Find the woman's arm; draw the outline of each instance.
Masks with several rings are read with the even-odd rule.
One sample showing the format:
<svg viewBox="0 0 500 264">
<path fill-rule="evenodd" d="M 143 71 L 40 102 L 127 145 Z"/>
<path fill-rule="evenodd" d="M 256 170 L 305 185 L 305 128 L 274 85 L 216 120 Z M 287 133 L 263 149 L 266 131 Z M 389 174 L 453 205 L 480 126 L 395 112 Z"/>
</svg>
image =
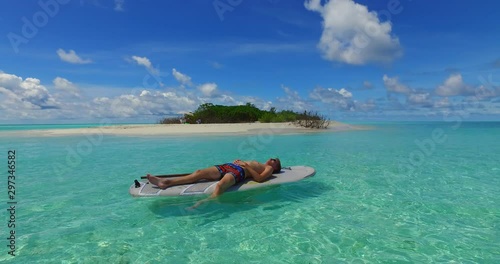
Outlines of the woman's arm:
<svg viewBox="0 0 500 264">
<path fill-rule="evenodd" d="M 264 171 L 261 173 L 260 174 L 253 169 L 248 163 L 241 163 L 243 164 L 239 166 L 242 166 L 245 170 L 246 175 L 248 178 L 248 176 L 252 177 L 255 181 L 259 182 L 263 182 L 269 178 L 272 175 L 273 169 L 271 166 L 266 165 Z"/>
</svg>

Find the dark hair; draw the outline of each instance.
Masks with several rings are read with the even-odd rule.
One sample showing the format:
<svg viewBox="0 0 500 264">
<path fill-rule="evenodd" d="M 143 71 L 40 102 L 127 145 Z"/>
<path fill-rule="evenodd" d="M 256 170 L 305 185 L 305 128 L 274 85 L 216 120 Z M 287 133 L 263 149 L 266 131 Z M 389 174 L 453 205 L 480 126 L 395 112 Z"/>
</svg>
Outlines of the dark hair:
<svg viewBox="0 0 500 264">
<path fill-rule="evenodd" d="M 276 167 L 273 172 L 274 173 L 278 173 L 280 172 L 282 167 L 281 168 L 281 163 L 279 158 L 275 158 L 276 162 L 274 163 L 276 163 Z"/>
</svg>

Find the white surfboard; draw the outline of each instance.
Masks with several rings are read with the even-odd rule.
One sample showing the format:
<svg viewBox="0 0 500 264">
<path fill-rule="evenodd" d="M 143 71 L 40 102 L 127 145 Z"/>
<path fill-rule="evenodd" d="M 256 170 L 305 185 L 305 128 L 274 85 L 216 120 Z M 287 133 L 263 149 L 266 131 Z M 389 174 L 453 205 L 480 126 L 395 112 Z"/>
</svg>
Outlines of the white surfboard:
<svg viewBox="0 0 500 264">
<path fill-rule="evenodd" d="M 217 181 L 203 181 L 191 184 L 173 186 L 163 190 L 145 180 L 139 182 L 140 186 L 136 187 L 133 183 L 129 189 L 129 193 L 133 196 L 137 197 L 172 196 L 192 195 L 211 194 L 215 189 Z M 226 192 L 237 191 L 242 191 L 266 186 L 298 181 L 316 174 L 314 168 L 306 166 L 292 166 L 282 168 L 281 172 L 272 175 L 267 181 L 260 183 L 247 179 L 244 181 L 229 188 Z"/>
</svg>

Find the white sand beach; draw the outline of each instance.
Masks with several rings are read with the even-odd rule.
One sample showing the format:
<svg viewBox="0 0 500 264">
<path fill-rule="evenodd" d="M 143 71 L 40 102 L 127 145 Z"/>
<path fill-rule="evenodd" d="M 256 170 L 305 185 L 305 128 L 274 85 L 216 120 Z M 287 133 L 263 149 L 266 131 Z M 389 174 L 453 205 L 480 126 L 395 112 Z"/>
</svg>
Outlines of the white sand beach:
<svg viewBox="0 0 500 264">
<path fill-rule="evenodd" d="M 94 134 L 132 136 L 160 136 L 175 135 L 179 136 L 186 135 L 200 135 L 253 134 L 285 134 L 310 133 L 356 130 L 363 130 L 367 127 L 355 126 L 338 122 L 332 121 L 327 129 L 313 129 L 296 126 L 292 123 L 242 123 L 220 124 L 163 124 L 119 125 L 111 125 L 107 124 L 98 127 L 80 128 L 56 129 L 18 131 L 14 133 L 19 136 L 70 136 Z"/>
</svg>

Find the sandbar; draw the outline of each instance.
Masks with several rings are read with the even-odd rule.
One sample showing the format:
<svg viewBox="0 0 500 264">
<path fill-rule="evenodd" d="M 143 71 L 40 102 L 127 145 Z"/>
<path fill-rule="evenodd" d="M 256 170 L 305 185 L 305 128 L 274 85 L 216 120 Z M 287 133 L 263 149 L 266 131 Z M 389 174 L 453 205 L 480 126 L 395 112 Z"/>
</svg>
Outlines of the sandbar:
<svg viewBox="0 0 500 264">
<path fill-rule="evenodd" d="M 331 121 L 327 129 L 311 129 L 298 126 L 290 122 L 276 123 L 240 123 L 218 124 L 151 124 L 129 125 L 117 125 L 103 124 L 102 126 L 83 128 L 47 129 L 3 132 L 4 136 L 74 136 L 94 134 L 126 136 L 184 136 L 192 135 L 196 136 L 213 135 L 231 135 L 254 134 L 288 134 L 329 132 L 359 130 L 365 130 L 370 128 Z"/>
</svg>

